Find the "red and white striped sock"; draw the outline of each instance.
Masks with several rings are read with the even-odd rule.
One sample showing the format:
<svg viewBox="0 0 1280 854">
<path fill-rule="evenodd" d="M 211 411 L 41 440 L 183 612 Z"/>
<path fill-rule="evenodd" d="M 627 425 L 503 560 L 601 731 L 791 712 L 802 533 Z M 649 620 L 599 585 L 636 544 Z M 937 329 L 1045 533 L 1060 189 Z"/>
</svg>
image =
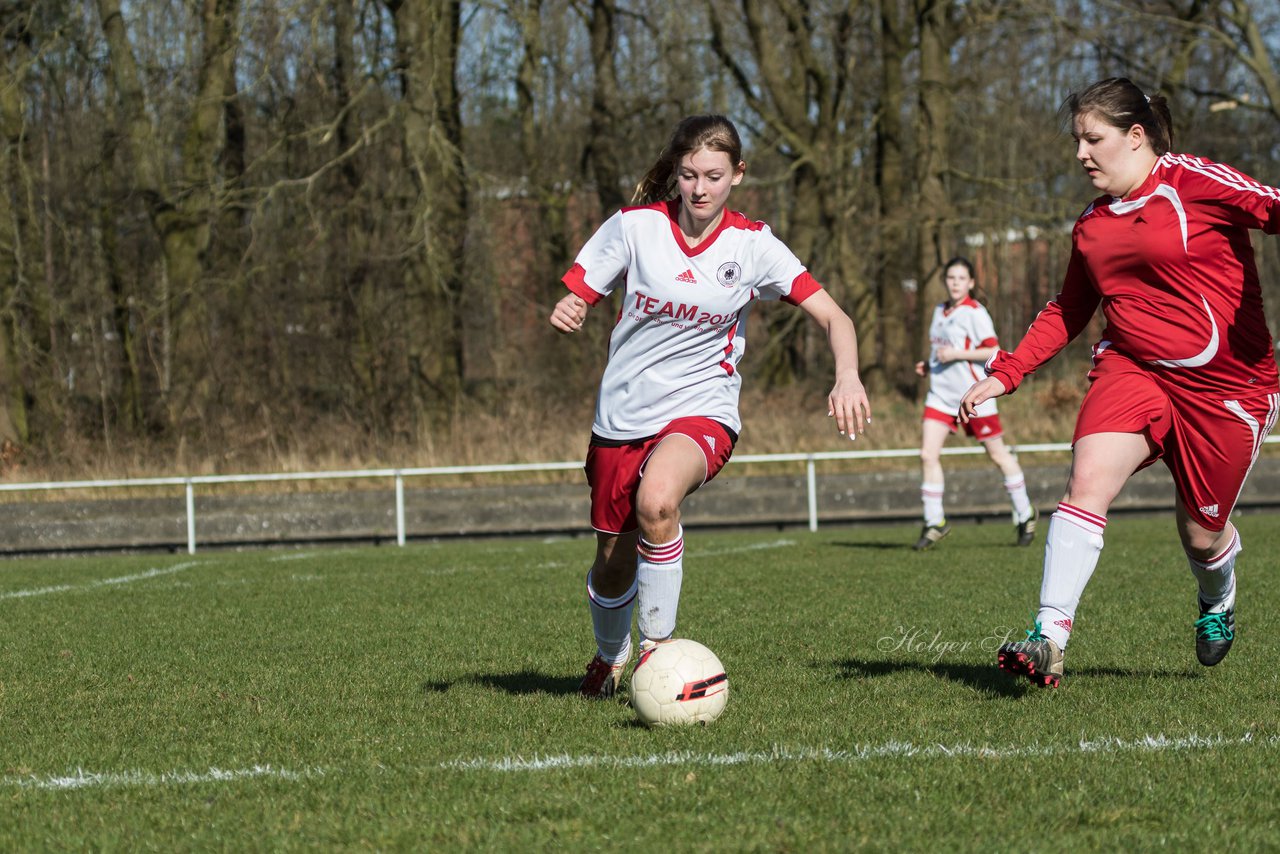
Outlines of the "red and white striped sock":
<svg viewBox="0 0 1280 854">
<path fill-rule="evenodd" d="M 663 640 L 674 634 L 683 574 L 683 530 L 680 526 L 675 540 L 664 544 L 653 544 L 641 536 L 637 543 L 638 625 L 642 639 Z"/>
<path fill-rule="evenodd" d="M 1004 478 L 1004 486 L 1009 496 L 1014 511 L 1014 515 L 1017 523 L 1024 522 L 1032 516 L 1032 507 L 1026 487 L 1024 476 L 1020 470 L 1017 475 Z"/>
<path fill-rule="evenodd" d="M 1066 503 L 1060 503 L 1050 519 L 1046 543 L 1039 611 L 1037 617 L 1042 634 L 1054 641 L 1061 649 L 1065 649 L 1082 594 L 1097 564 L 1102 548 L 1106 518 Z"/>
<path fill-rule="evenodd" d="M 925 524 L 929 526 L 941 526 L 945 521 L 944 507 L 943 503 L 944 497 L 944 483 L 922 483 L 920 492 L 923 508 Z"/>
</svg>

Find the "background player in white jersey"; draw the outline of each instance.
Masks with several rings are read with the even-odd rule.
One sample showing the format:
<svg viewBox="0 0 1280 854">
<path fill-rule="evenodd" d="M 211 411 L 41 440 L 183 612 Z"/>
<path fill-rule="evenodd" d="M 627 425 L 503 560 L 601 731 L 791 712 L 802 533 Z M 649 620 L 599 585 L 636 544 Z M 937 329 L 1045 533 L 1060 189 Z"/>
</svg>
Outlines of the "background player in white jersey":
<svg viewBox="0 0 1280 854">
<path fill-rule="evenodd" d="M 1280 189 L 1263 185 L 1232 168 L 1197 157 L 1171 153 L 1171 117 L 1163 96 L 1147 96 L 1127 78 L 1111 78 L 1094 84 L 1064 102 L 1076 144 L 1076 158 L 1101 196 L 1086 208 L 1073 228 L 1071 257 L 1061 293 L 1040 312 L 1014 353 L 999 352 L 988 365 L 989 376 L 965 393 L 961 418 L 972 418 L 987 399 L 1014 391 L 1022 380 L 1081 332 L 1101 304 L 1107 324 L 1095 349 L 1089 385 L 1076 424 L 1067 493 L 1049 522 L 1039 612 L 1026 640 L 1003 645 L 997 655 L 1000 668 L 1046 687 L 1057 686 L 1080 598 L 1101 554 L 1107 509 L 1132 473 L 1163 458 L 1176 486 L 1176 525 L 1197 586 L 1196 655 L 1204 666 L 1215 666 L 1228 652 L 1235 637 L 1236 561 L 1241 548 L 1239 533 L 1229 520 L 1245 479 L 1276 419 L 1280 388 L 1249 231 L 1280 232 Z"/>
<path fill-rule="evenodd" d="M 828 397 L 828 411 L 840 432 L 853 440 L 871 419 L 868 399 L 859 377 L 856 334 L 852 321 L 768 227 L 725 208 L 731 191 L 742 179 L 746 168 L 736 127 L 724 116 L 704 115 L 684 118 L 636 191 L 635 205 L 612 215 L 585 245 L 563 280 L 570 290 L 551 311 L 550 324 L 563 334 L 580 330 L 591 307 L 619 289 L 623 294 L 599 391 L 586 468 L 598 549 L 586 585 L 597 649 L 578 690 L 587 698 L 613 697 L 630 656 L 633 606 L 637 605 L 641 649 L 672 636 L 684 571 L 680 507 L 683 499 L 713 477 L 728 460 L 741 427 L 738 411 L 739 375 L 749 308 L 756 299 L 783 300 L 801 307 L 824 331 L 835 360 L 835 383 Z"/>
<path fill-rule="evenodd" d="M 986 375 L 978 367 L 998 351 L 998 342 L 990 314 L 971 294 L 976 285 L 972 262 L 957 256 L 945 264 L 943 281 L 949 298 L 935 307 L 930 326 L 930 352 L 928 360 L 916 363 L 916 372 L 931 379 L 923 416 L 921 454 L 922 472 L 921 495 L 924 513 L 924 525 L 915 550 L 929 549 L 951 531 L 944 512 L 944 479 L 940 453 L 948 435 L 956 431 L 961 398 L 972 385 Z M 975 416 L 963 424 L 966 434 L 978 440 L 1004 476 L 1004 486 L 1012 504 L 1017 545 L 1028 546 L 1034 538 L 1037 514 L 1028 497 L 1023 473 L 1017 460 L 1003 441 L 1003 430 L 994 399 L 980 405 Z"/>
</svg>

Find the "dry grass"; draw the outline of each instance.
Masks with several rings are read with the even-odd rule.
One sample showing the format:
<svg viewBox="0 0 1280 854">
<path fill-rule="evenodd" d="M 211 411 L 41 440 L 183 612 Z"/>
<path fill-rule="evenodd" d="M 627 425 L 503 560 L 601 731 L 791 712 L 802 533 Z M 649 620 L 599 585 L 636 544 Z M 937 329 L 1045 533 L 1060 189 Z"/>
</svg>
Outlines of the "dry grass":
<svg viewBox="0 0 1280 854">
<path fill-rule="evenodd" d="M 377 440 L 350 424 L 322 424 L 309 431 L 262 442 L 260 431 L 245 430 L 251 438 L 236 447 L 198 448 L 183 440 L 172 446 L 138 443 L 103 446 L 71 435 L 60 440 L 56 452 L 40 456 L 19 452 L 5 458 L 4 481 L 27 482 L 271 472 L 339 471 L 370 468 L 450 466 L 578 460 L 584 456 L 594 402 L 586 397 L 556 401 L 531 395 L 507 399 L 502 405 L 457 412 L 443 427 L 421 430 L 414 440 Z M 838 435 L 826 411 L 825 390 L 814 386 L 763 390 L 748 383 L 741 405 L 744 428 L 737 451 L 746 454 L 904 448 L 918 446 L 921 404 L 886 395 L 873 396 L 873 424 L 855 444 Z M 1038 379 L 1000 405 L 1010 440 L 1021 444 L 1069 441 L 1082 388 L 1062 380 Z M 330 485 L 342 489 L 361 487 L 357 480 Z M 318 488 L 314 482 L 280 488 Z"/>
</svg>

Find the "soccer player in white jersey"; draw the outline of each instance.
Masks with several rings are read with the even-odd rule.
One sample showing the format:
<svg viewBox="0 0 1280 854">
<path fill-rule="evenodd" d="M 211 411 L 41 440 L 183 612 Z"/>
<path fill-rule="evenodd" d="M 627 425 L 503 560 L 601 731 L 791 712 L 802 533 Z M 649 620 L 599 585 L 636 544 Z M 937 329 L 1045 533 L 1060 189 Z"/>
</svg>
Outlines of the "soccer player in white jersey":
<svg viewBox="0 0 1280 854">
<path fill-rule="evenodd" d="M 742 181 L 745 170 L 737 128 L 724 116 L 700 115 L 681 120 L 659 158 L 637 188 L 634 204 L 612 215 L 587 242 L 563 280 L 569 291 L 554 307 L 549 323 L 562 334 L 581 330 L 590 308 L 616 292 L 622 293 L 599 393 L 585 469 L 591 490 L 591 523 L 597 534 L 596 556 L 585 583 L 597 649 L 578 690 L 587 698 L 613 697 L 632 652 L 632 612 L 637 609 L 641 653 L 673 635 L 682 583 L 684 540 L 680 511 L 683 499 L 717 474 L 729 458 L 741 427 L 737 404 L 748 311 L 755 300 L 782 300 L 798 306 L 824 330 L 835 361 L 835 382 L 828 399 L 828 412 L 840 432 L 853 440 L 871 419 L 868 398 L 859 377 L 856 334 L 851 320 L 767 226 L 726 208 L 731 189 Z"/>
<path fill-rule="evenodd" d="M 960 399 L 973 384 L 986 375 L 979 373 L 979 367 L 998 351 L 998 341 L 990 315 L 984 306 L 971 296 L 976 284 L 972 262 L 957 256 L 945 264 L 943 281 L 949 298 L 935 307 L 929 329 L 930 345 L 929 359 L 916 363 L 916 373 L 931 380 L 922 420 L 921 462 L 922 466 L 921 496 L 924 513 L 924 525 L 914 550 L 928 550 L 951 531 L 944 512 L 944 478 L 940 454 L 947 437 L 958 429 Z M 1033 541 L 1037 514 L 1029 499 L 1022 470 L 1014 454 L 1006 445 L 994 398 L 979 406 L 976 416 L 963 423 L 966 434 L 980 442 L 993 463 L 1002 471 L 1006 491 L 1012 504 L 1017 545 L 1026 547 Z"/>
<path fill-rule="evenodd" d="M 1280 232 L 1280 189 L 1262 184 L 1230 167 L 1197 157 L 1170 153 L 1172 120 L 1163 96 L 1147 96 L 1128 79 L 1110 77 L 1065 100 L 1078 160 L 1094 187 L 1104 193 L 1083 211 L 1073 229 L 1073 249 L 1062 290 L 1040 313 L 1014 352 L 999 352 L 988 365 L 989 376 L 965 393 L 961 418 L 972 418 L 987 399 L 1014 391 L 1025 376 L 1050 359 L 1083 330 L 1100 304 L 1107 324 L 1094 350 L 1090 381 L 1075 427 L 1072 466 L 1066 493 L 1048 525 L 1039 612 L 1026 640 L 1003 645 L 996 655 L 1000 668 L 1045 687 L 1057 686 L 1063 672 L 1063 653 L 1076 622 L 1076 608 L 1101 554 L 1108 507 L 1132 473 L 1162 458 L 1172 475 L 1177 495 L 1176 524 L 1197 588 L 1196 653 L 1201 665 L 1216 666 L 1228 652 L 1235 637 L 1236 563 L 1242 544 L 1230 517 L 1246 477 L 1276 419 L 1280 388 L 1249 231 Z"/>
</svg>

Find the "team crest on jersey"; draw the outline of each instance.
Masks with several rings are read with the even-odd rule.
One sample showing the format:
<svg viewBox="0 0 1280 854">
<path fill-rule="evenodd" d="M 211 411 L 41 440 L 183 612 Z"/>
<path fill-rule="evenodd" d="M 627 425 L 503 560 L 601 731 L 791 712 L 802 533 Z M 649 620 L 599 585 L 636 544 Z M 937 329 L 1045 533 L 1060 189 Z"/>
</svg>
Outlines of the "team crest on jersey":
<svg viewBox="0 0 1280 854">
<path fill-rule="evenodd" d="M 724 288 L 731 288 L 736 286 L 742 277 L 742 271 L 740 265 L 734 261 L 730 261 L 723 264 L 718 268 L 717 275 L 717 280 Z"/>
</svg>

